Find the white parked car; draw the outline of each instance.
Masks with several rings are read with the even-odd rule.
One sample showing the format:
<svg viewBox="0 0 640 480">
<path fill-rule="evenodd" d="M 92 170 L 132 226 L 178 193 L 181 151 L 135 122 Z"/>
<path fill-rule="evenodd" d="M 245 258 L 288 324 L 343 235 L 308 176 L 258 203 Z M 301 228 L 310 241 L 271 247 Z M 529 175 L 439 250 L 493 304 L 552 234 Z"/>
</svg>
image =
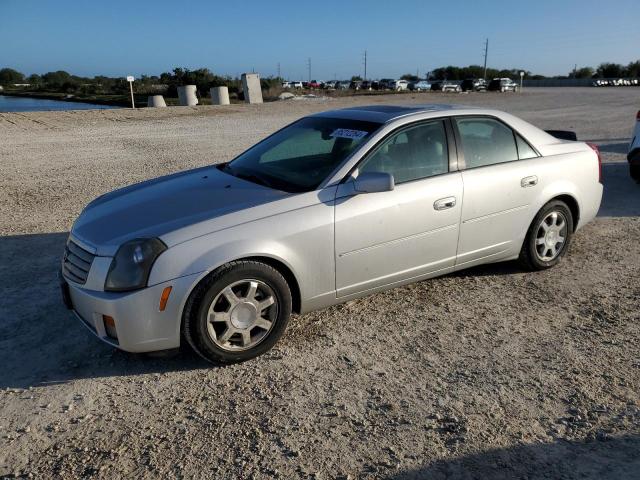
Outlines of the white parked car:
<svg viewBox="0 0 640 480">
<path fill-rule="evenodd" d="M 287 89 L 291 88 L 292 86 L 291 82 L 287 81 L 283 82 L 282 83 L 282 88 Z"/>
<path fill-rule="evenodd" d="M 304 88 L 303 87 L 303 85 L 302 81 L 295 81 L 297 82 L 292 82 L 292 84 L 293 88 L 300 89 Z"/>
<path fill-rule="evenodd" d="M 459 82 L 455 81 L 448 81 L 446 80 L 442 82 L 441 89 L 442 92 L 456 92 L 458 93 L 462 91 L 462 88 Z"/>
<path fill-rule="evenodd" d="M 97 337 L 119 349 L 136 352 L 176 348 L 184 338 L 202 357 L 217 363 L 233 363 L 256 357 L 271 348 L 282 335 L 292 312 L 303 314 L 386 289 L 487 263 L 519 259 L 527 269 L 540 270 L 555 266 L 566 254 L 573 234 L 596 216 L 602 195 L 598 149 L 582 142 L 561 140 L 512 115 L 495 110 L 443 105 L 406 106 L 374 105 L 319 113 L 299 120 L 263 140 L 227 164 L 207 166 L 143 182 L 108 193 L 90 202 L 73 224 L 62 261 L 62 292 L 65 303 Z"/>
<path fill-rule="evenodd" d="M 635 180 L 640 183 L 640 110 L 637 112 L 635 126 L 632 139 L 630 144 L 629 151 L 627 156 L 630 168 L 630 176 Z"/>
<path fill-rule="evenodd" d="M 409 82 L 405 80 L 390 80 L 388 84 L 389 88 L 396 91 L 401 91 L 408 90 Z"/>
</svg>

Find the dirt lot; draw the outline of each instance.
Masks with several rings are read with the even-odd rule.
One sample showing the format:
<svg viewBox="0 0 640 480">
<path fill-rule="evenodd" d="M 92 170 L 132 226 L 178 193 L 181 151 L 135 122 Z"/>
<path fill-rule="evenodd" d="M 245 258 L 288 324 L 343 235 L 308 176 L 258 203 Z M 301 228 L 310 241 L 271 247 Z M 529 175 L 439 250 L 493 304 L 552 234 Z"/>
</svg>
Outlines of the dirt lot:
<svg viewBox="0 0 640 480">
<path fill-rule="evenodd" d="M 445 95 L 434 93 L 354 99 L 299 101 L 249 106 L 0 114 L 0 475 L 45 478 L 98 477 L 183 478 L 640 478 L 640 188 L 628 178 L 624 155 L 640 96 L 640 89 L 616 89 L 532 89 L 520 95 L 498 94 Z M 408 286 L 294 319 L 280 346 L 263 358 L 227 368 L 210 368 L 188 351 L 167 355 L 132 355 L 116 351 L 94 339 L 61 305 L 56 275 L 65 239 L 75 217 L 89 200 L 118 186 L 180 170 L 226 160 L 280 126 L 314 111 L 372 102 L 461 103 L 492 106 L 512 112 L 544 128 L 574 129 L 580 138 L 598 143 L 604 154 L 605 195 L 599 218 L 576 235 L 569 254 L 557 268 L 541 273 L 525 273 L 515 263 L 488 266 Z"/>
</svg>

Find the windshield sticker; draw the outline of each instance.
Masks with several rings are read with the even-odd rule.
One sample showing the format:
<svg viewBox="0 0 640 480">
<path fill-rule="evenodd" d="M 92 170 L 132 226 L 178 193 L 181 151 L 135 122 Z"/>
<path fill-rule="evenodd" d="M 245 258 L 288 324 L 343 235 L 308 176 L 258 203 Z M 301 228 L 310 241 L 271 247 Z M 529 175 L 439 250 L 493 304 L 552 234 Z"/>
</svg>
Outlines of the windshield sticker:
<svg viewBox="0 0 640 480">
<path fill-rule="evenodd" d="M 362 139 L 369 133 L 365 131 L 346 129 L 341 128 L 336 130 L 329 136 L 339 138 L 358 139 Z"/>
</svg>

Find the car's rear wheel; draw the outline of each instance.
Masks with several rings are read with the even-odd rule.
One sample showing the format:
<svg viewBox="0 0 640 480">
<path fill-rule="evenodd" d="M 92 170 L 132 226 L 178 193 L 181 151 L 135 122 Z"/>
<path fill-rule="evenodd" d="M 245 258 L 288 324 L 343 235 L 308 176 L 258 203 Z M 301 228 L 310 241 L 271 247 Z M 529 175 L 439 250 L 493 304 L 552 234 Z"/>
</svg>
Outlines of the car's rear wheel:
<svg viewBox="0 0 640 480">
<path fill-rule="evenodd" d="M 631 164 L 629 168 L 630 170 L 630 175 L 632 179 L 639 183 L 640 183 L 640 164 Z"/>
<path fill-rule="evenodd" d="M 290 316 L 292 307 L 292 298 L 290 289 L 284 277 L 275 269 L 269 265 L 255 261 L 236 261 L 229 263 L 215 271 L 196 287 L 190 296 L 185 307 L 183 322 L 183 334 L 192 348 L 205 359 L 217 364 L 228 364 L 240 362 L 259 356 L 272 348 L 284 332 Z"/>
<path fill-rule="evenodd" d="M 569 246 L 573 231 L 573 218 L 570 210 L 566 204 L 558 199 L 548 203 L 539 211 L 528 230 L 519 258 L 522 264 L 526 267 L 533 270 L 541 270 L 549 268 L 557 264 L 565 254 Z"/>
</svg>

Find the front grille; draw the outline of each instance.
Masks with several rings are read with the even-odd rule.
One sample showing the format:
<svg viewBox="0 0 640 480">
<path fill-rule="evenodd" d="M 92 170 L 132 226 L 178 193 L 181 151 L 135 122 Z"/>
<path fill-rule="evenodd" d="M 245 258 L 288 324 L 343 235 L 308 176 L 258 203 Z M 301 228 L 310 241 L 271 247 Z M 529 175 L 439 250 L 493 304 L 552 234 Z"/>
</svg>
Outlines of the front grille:
<svg viewBox="0 0 640 480">
<path fill-rule="evenodd" d="M 82 248 L 70 239 L 69 239 L 66 244 L 62 268 L 63 274 L 67 279 L 79 284 L 83 284 L 86 282 L 91 265 L 95 256 L 93 254 Z"/>
</svg>

